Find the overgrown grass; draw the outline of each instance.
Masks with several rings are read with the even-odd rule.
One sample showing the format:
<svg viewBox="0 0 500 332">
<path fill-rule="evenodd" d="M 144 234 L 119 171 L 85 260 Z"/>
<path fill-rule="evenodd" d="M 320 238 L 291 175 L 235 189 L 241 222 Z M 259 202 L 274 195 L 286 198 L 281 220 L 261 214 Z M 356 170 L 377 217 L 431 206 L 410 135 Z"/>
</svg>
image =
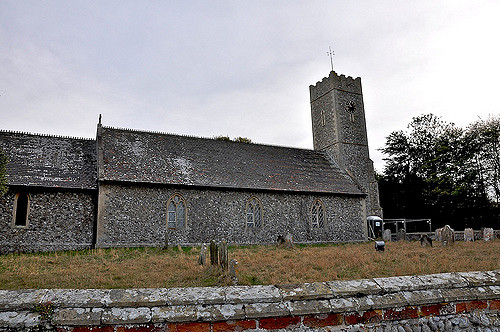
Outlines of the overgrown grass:
<svg viewBox="0 0 500 332">
<path fill-rule="evenodd" d="M 293 249 L 287 249 L 269 246 L 230 247 L 229 257 L 238 260 L 238 276 L 240 284 L 274 284 L 351 279 L 449 272 L 500 269 L 500 239 L 488 242 L 457 242 L 454 246 L 448 247 L 437 246 L 430 248 L 422 248 L 418 242 L 386 242 L 386 252 L 375 252 L 373 243 L 311 246 L 298 246 Z M 219 270 L 211 267 L 202 267 L 197 264 L 199 248 L 170 249 L 144 248 L 128 248 L 126 249 L 98 249 L 81 251 L 34 254 L 10 254 L 0 256 L 0 289 L 51 288 L 133 288 L 203 286 L 225 285 L 230 284 L 230 278 L 221 275 Z"/>
</svg>

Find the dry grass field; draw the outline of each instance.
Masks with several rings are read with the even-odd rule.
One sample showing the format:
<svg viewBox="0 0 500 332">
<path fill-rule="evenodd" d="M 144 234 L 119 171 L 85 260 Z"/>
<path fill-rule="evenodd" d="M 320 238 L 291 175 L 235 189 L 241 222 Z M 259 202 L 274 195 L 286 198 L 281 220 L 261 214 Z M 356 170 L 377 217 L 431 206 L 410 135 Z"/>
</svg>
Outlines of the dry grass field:
<svg viewBox="0 0 500 332">
<path fill-rule="evenodd" d="M 500 239 L 489 242 L 480 241 L 472 242 L 457 242 L 454 246 L 448 247 L 437 246 L 430 248 L 421 248 L 419 242 L 386 242 L 386 252 L 375 252 L 373 243 L 309 246 L 298 246 L 292 249 L 277 248 L 272 246 L 230 247 L 229 257 L 238 260 L 238 276 L 240 284 L 276 284 L 365 278 L 461 271 L 491 270 L 500 268 Z M 134 288 L 230 285 L 230 279 L 220 275 L 216 269 L 197 265 L 199 248 L 183 248 L 182 252 L 177 249 L 132 248 L 130 249 L 97 249 L 84 251 L 37 254 L 10 254 L 0 256 L 0 289 L 53 288 Z"/>
</svg>

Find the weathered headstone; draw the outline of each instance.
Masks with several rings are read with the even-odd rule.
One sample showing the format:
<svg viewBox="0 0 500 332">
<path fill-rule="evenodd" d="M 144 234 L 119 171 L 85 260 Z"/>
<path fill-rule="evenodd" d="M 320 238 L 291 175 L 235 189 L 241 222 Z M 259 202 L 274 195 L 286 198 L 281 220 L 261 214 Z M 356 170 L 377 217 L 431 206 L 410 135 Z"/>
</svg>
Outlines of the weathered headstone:
<svg viewBox="0 0 500 332">
<path fill-rule="evenodd" d="M 469 242 L 474 241 L 474 230 L 471 228 L 465 228 L 464 233 L 464 241 Z"/>
<path fill-rule="evenodd" d="M 231 259 L 229 263 L 229 276 L 232 277 L 236 277 L 238 261 L 234 259 Z"/>
<path fill-rule="evenodd" d="M 422 247 L 426 247 L 428 246 L 432 247 L 432 239 L 426 234 L 422 234 L 420 238 L 420 242 Z"/>
<path fill-rule="evenodd" d="M 454 231 L 449 225 L 445 225 L 442 229 L 441 234 L 442 239 L 441 242 L 443 246 L 453 245 L 455 240 L 455 233 Z"/>
<path fill-rule="evenodd" d="M 219 248 L 219 263 L 224 272 L 228 270 L 228 249 L 227 242 L 224 240 L 220 243 Z"/>
<path fill-rule="evenodd" d="M 287 233 L 285 237 L 285 248 L 293 248 L 293 237 L 291 233 Z"/>
<path fill-rule="evenodd" d="M 404 241 L 406 238 L 406 233 L 405 229 L 402 228 L 401 230 L 400 228 L 397 234 L 397 241 Z"/>
<path fill-rule="evenodd" d="M 383 233 L 383 240 L 386 241 L 391 241 L 391 230 L 389 229 L 385 229 Z"/>
<path fill-rule="evenodd" d="M 233 286 L 234 285 L 238 285 L 238 280 L 237 275 L 236 275 L 238 271 L 237 267 L 238 263 L 237 260 L 233 259 L 231 259 L 229 263 L 229 275 L 231 278 Z"/>
<path fill-rule="evenodd" d="M 439 228 L 435 230 L 436 240 L 436 241 L 441 242 L 442 242 L 442 232 L 443 228 Z"/>
<path fill-rule="evenodd" d="M 208 252 L 207 244 L 203 243 L 200 250 L 200 254 L 199 259 L 198 261 L 199 265 L 206 265 L 207 257 L 207 250 Z"/>
<path fill-rule="evenodd" d="M 218 265 L 219 262 L 218 257 L 218 248 L 216 243 L 213 239 L 210 243 L 210 259 L 211 265 Z"/>
<path fill-rule="evenodd" d="M 489 241 L 493 239 L 494 235 L 494 233 L 493 228 L 484 228 L 483 231 L 483 237 L 484 241 Z"/>
</svg>

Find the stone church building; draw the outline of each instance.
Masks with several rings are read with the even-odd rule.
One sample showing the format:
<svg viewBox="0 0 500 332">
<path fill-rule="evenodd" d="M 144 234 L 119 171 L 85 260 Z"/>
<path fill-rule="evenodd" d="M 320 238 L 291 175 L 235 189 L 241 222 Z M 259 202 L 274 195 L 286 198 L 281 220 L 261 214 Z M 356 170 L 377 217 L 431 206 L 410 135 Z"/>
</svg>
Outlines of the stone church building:
<svg viewBox="0 0 500 332">
<path fill-rule="evenodd" d="M 369 158 L 361 80 L 332 73 L 310 89 L 314 150 L 217 140 L 109 127 L 98 124 L 96 140 L 0 131 L 0 147 L 8 157 L 7 167 L 9 190 L 0 200 L 0 252 L 62 250 L 107 247 L 123 247 L 180 245 L 195 245 L 212 240 L 226 239 L 230 244 L 262 244 L 275 243 L 279 235 L 292 234 L 295 242 L 306 243 L 363 241 L 367 238 L 366 219 L 367 215 L 381 215 L 372 162 Z"/>
</svg>

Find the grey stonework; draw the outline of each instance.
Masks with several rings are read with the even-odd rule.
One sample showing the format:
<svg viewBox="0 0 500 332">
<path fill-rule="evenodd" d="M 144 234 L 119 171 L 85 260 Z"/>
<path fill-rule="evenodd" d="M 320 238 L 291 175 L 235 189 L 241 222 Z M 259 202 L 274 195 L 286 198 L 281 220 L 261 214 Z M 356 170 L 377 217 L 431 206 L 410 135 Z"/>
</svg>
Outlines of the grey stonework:
<svg viewBox="0 0 500 332">
<path fill-rule="evenodd" d="M 97 230 L 97 247 L 124 246 L 161 246 L 165 244 L 172 245 L 198 245 L 213 240 L 220 241 L 225 238 L 230 244 L 263 244 L 276 243 L 277 237 L 288 232 L 292 234 L 295 242 L 339 242 L 362 241 L 365 235 L 363 208 L 363 198 L 339 196 L 273 193 L 258 193 L 224 190 L 178 189 L 136 186 L 101 185 L 100 189 L 98 225 Z M 187 205 L 187 225 L 185 229 L 166 229 L 168 199 L 175 194 L 181 194 Z M 262 227 L 254 229 L 247 229 L 245 212 L 247 201 L 252 197 L 256 197 L 262 205 Z M 325 207 L 327 217 L 324 229 L 314 229 L 310 227 L 310 213 L 313 202 L 317 198 L 321 199 Z"/>
<path fill-rule="evenodd" d="M 0 199 L 0 252 L 4 253 L 11 252 L 42 251 L 71 250 L 90 248 L 92 246 L 94 215 L 94 208 L 93 195 L 89 193 L 42 191 L 38 190 L 28 191 L 30 196 L 28 220 L 27 227 L 14 227 L 13 222 L 13 213 L 15 192 L 10 192 Z"/>
<path fill-rule="evenodd" d="M 276 243 L 278 237 L 290 233 L 296 243 L 347 242 L 366 240 L 366 215 L 382 215 L 372 163 L 369 159 L 361 81 L 332 73 L 310 89 L 314 144 L 314 150 L 223 141 L 202 138 L 108 127 L 98 124 L 96 140 L 0 131 L 0 146 L 6 153 L 9 160 L 7 170 L 11 192 L 0 200 L 0 236 L 1 252 L 62 250 L 95 247 L 192 245 L 225 239 L 231 244 L 261 244 Z M 186 226 L 180 229 L 167 228 L 167 202 L 174 193 L 182 195 L 187 207 Z M 30 193 L 28 227 L 13 227 L 15 196 L 17 189 Z M 311 204 L 320 198 L 325 208 L 325 227 L 311 227 Z M 262 207 L 261 215 L 257 209 L 250 215 L 257 228 L 247 228 L 246 205 L 253 195 Z M 183 224 L 181 203 L 170 212 L 171 224 Z"/>
<path fill-rule="evenodd" d="M 361 81 L 360 77 L 355 79 L 331 72 L 330 75 L 310 88 L 311 109 L 313 133 L 314 149 L 327 152 L 341 169 L 346 169 L 357 181 L 361 188 L 367 195 L 367 214 L 383 216 L 378 197 L 378 186 L 375 179 L 373 164 L 369 157 L 368 144 Z"/>
<path fill-rule="evenodd" d="M 0 290 L 0 330 L 5 331 L 25 331 L 39 324 L 41 316 L 33 310 L 35 305 L 50 302 L 54 311 L 47 324 L 58 331 L 75 331 L 82 327 L 86 331 L 104 328 L 114 331 L 169 331 L 188 330 L 183 323 L 193 323 L 191 331 L 227 331 L 224 323 L 248 323 L 231 330 L 242 331 L 460 331 L 498 331 L 500 327 L 500 270 L 480 272 L 449 273 L 355 280 L 343 280 L 287 285 L 232 286 L 220 287 L 117 289 L 82 289 Z M 281 329 L 268 323 L 280 323 Z"/>
</svg>

